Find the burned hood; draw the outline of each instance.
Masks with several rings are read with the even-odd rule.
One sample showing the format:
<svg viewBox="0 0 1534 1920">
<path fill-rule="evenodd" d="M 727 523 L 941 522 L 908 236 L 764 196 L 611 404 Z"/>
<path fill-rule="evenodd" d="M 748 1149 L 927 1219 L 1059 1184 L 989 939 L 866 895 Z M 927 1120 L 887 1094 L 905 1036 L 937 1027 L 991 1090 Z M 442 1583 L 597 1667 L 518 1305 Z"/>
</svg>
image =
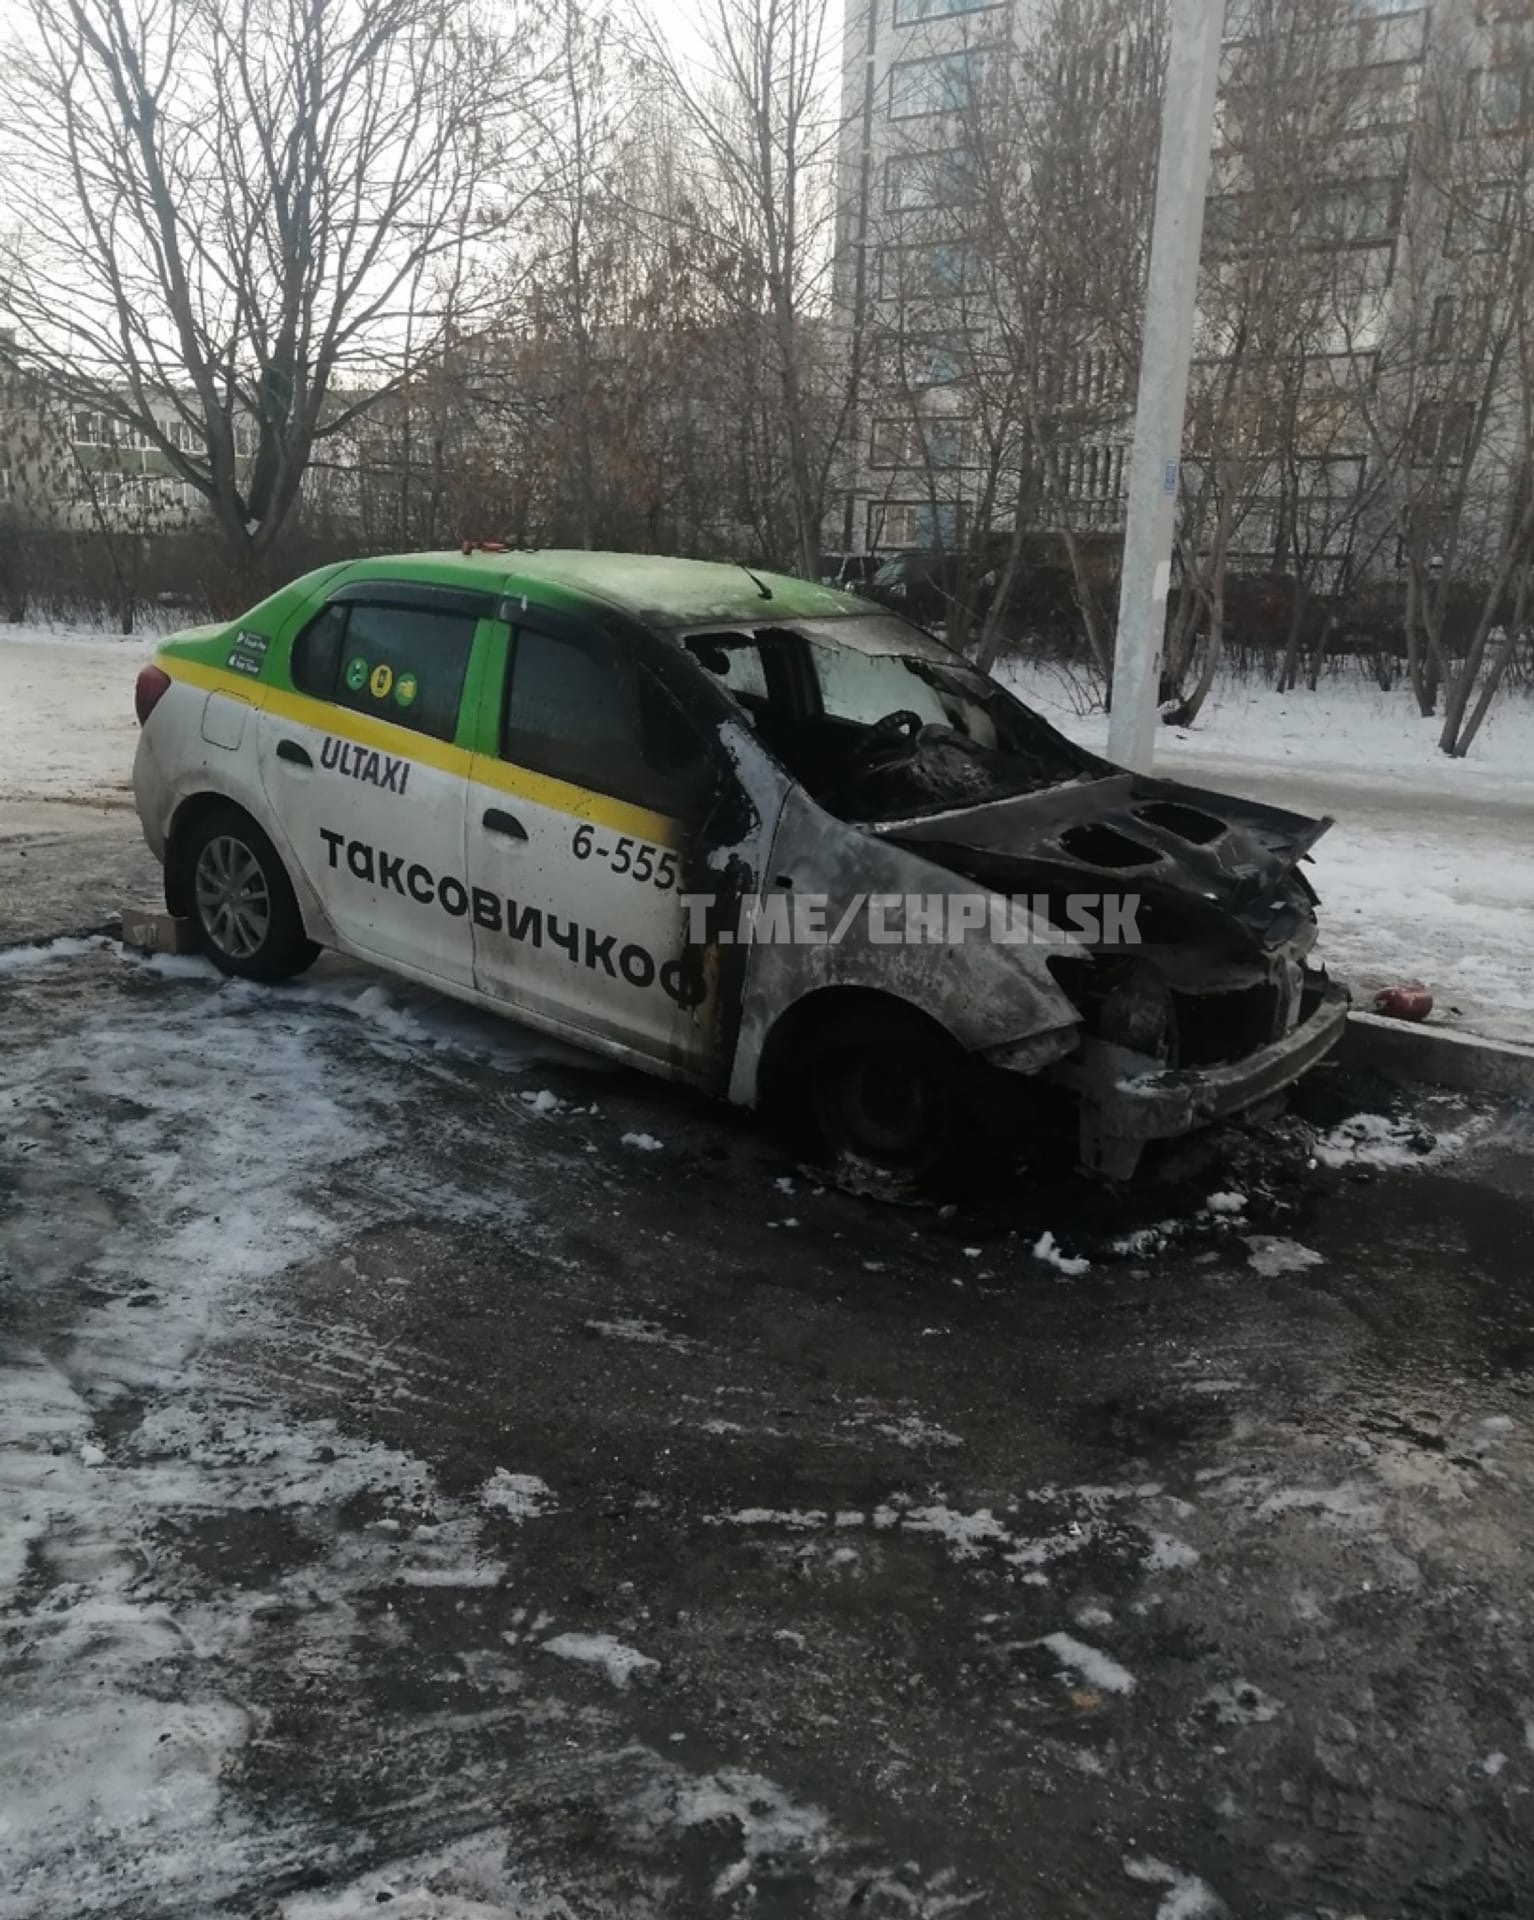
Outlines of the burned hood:
<svg viewBox="0 0 1534 1920">
<path fill-rule="evenodd" d="M 1140 895 L 1143 937 L 1153 943 L 1205 938 L 1269 952 L 1292 941 L 1313 923 L 1316 895 L 1297 866 L 1334 822 L 1171 781 L 1105 769 L 1045 790 L 922 819 L 886 823 L 872 829 L 882 837 L 995 891 L 1063 896 L 1075 891 Z"/>
</svg>

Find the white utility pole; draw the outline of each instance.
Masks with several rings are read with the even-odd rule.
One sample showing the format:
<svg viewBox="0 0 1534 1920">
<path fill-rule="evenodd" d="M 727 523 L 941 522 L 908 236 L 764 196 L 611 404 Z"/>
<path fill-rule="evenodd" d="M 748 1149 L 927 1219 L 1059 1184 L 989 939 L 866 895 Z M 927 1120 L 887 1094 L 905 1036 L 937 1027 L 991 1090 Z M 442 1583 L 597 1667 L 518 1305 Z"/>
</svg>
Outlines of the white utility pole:
<svg viewBox="0 0 1534 1920">
<path fill-rule="evenodd" d="M 1147 773 L 1152 763 L 1201 248 L 1226 0 L 1172 0 L 1172 31 L 1166 86 L 1127 525 L 1123 559 L 1109 735 L 1109 757 L 1124 767 Z"/>
</svg>

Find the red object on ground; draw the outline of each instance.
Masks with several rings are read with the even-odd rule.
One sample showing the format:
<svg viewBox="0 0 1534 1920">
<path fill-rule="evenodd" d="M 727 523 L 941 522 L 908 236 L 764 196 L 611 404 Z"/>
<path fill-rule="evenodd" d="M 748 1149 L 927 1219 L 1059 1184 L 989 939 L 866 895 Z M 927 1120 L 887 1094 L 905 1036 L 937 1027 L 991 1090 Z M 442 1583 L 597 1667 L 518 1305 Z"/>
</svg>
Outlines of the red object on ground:
<svg viewBox="0 0 1534 1920">
<path fill-rule="evenodd" d="M 1432 1012 L 1434 1005 L 1434 995 L 1422 983 L 1407 983 L 1379 991 L 1375 996 L 1374 1009 L 1379 1014 L 1398 1019 L 1416 1022 L 1424 1021 Z"/>
</svg>

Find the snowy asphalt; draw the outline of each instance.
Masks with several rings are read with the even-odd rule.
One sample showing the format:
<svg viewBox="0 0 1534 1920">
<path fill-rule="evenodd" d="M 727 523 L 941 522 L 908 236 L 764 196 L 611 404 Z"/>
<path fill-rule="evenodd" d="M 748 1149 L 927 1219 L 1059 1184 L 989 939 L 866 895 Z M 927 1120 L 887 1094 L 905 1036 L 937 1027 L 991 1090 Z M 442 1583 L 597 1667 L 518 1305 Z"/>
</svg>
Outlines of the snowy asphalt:
<svg viewBox="0 0 1534 1920">
<path fill-rule="evenodd" d="M 984 1916 L 984 1920 L 1428 1920 L 1534 1912 L 1534 1538 L 1534 1223 L 1529 1116 L 1446 1101 L 1402 1116 L 1375 1089 L 1323 1074 L 1305 1096 L 1309 1124 L 1226 1140 L 1217 1159 L 1112 1207 L 1048 1168 L 974 1215 L 884 1211 L 817 1188 L 771 1141 L 685 1095 L 551 1053 L 520 1031 L 328 961 L 299 987 L 266 992 L 81 940 L 0 958 L 0 1919 L 233 1915 L 298 1920 L 386 1911 L 418 1920 L 687 1920 L 694 1915 Z"/>
</svg>

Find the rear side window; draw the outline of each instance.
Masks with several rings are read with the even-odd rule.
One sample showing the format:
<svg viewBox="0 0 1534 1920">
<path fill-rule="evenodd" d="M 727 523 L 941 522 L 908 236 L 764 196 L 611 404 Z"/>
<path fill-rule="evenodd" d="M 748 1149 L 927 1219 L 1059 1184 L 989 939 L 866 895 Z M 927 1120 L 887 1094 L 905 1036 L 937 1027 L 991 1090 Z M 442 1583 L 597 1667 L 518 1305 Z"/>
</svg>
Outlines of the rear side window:
<svg viewBox="0 0 1534 1920">
<path fill-rule="evenodd" d="M 661 684 L 620 645 L 604 636 L 577 634 L 555 636 L 523 629 L 515 635 L 503 731 L 503 758 L 525 767 L 674 816 L 686 815 L 707 770 L 707 750 L 693 725 Z"/>
<path fill-rule="evenodd" d="M 447 741 L 456 733 L 463 688 L 477 622 L 472 614 L 352 601 L 328 606 L 305 628 L 294 644 L 290 666 L 294 684 L 302 691 L 345 708 Z"/>
</svg>

